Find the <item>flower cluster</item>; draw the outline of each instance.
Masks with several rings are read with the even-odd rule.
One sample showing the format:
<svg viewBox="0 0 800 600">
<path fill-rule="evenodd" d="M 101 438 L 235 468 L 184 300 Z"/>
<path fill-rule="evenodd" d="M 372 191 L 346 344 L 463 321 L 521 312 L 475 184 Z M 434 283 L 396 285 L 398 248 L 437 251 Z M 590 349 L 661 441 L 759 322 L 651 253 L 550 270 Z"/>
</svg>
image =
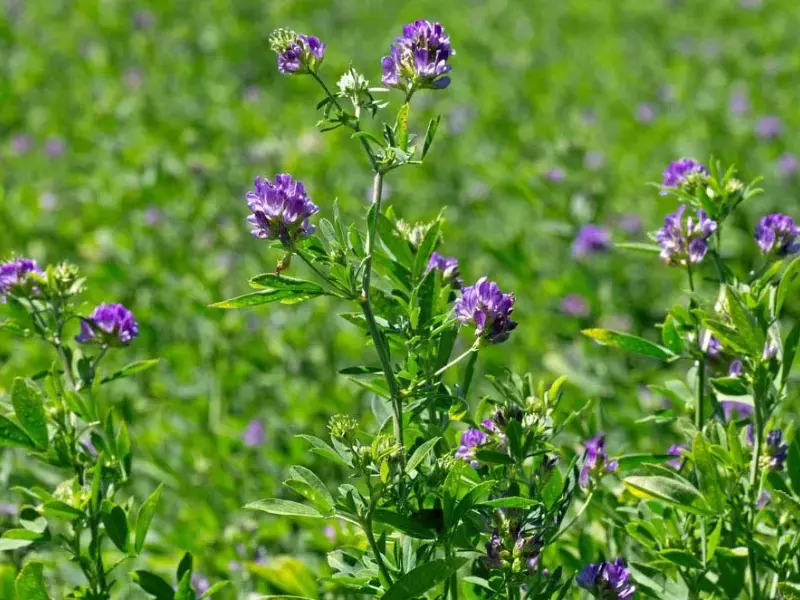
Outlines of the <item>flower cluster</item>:
<svg viewBox="0 0 800 600">
<path fill-rule="evenodd" d="M 676 444 L 672 444 L 668 449 L 666 453 L 667 455 L 676 457 L 676 458 L 669 460 L 666 464 L 676 470 L 681 470 L 684 460 L 684 451 L 688 450 L 687 446 Z"/>
<path fill-rule="evenodd" d="M 584 489 L 589 487 L 595 481 L 601 478 L 604 474 L 617 472 L 619 462 L 608 459 L 605 443 L 605 436 L 600 434 L 584 442 L 585 453 L 584 462 L 579 477 L 579 485 Z"/>
<path fill-rule="evenodd" d="M 121 304 L 110 304 L 102 303 L 96 307 L 90 316 L 82 321 L 80 334 L 74 339 L 81 343 L 93 343 L 108 346 L 128 346 L 139 334 L 138 325 L 132 313 Z"/>
<path fill-rule="evenodd" d="M 459 265 L 457 259 L 453 257 L 445 257 L 434 251 L 430 258 L 426 268 L 426 273 L 436 269 L 442 273 L 442 278 L 445 283 L 451 284 L 455 287 L 460 288 L 463 283 L 460 278 Z"/>
<path fill-rule="evenodd" d="M 780 257 L 784 257 L 800 251 L 800 229 L 791 217 L 783 214 L 775 213 L 763 217 L 755 230 L 754 238 L 762 253 L 767 254 L 774 254 Z"/>
<path fill-rule="evenodd" d="M 783 441 L 782 431 L 778 429 L 767 432 L 765 443 L 765 451 L 764 462 L 768 468 L 774 471 L 779 471 L 783 470 L 785 461 L 787 457 L 789 448 L 788 444 Z"/>
<path fill-rule="evenodd" d="M 473 468 L 478 468 L 478 463 L 475 457 L 478 448 L 484 445 L 488 442 L 489 438 L 488 434 L 481 430 L 476 428 L 470 428 L 463 433 L 461 437 L 459 446 L 455 454 L 456 458 L 469 461 Z"/>
<path fill-rule="evenodd" d="M 696 217 L 688 216 L 684 220 L 683 216 L 686 210 L 686 205 L 681 205 L 676 212 L 666 216 L 663 227 L 656 232 L 656 239 L 661 248 L 661 256 L 669 265 L 683 265 L 700 263 L 704 258 L 708 249 L 707 239 L 717 230 L 717 223 L 708 217 L 704 210 L 699 210 Z"/>
<path fill-rule="evenodd" d="M 289 174 L 278 174 L 273 181 L 256 176 L 254 183 L 254 190 L 247 193 L 245 197 L 252 214 L 246 219 L 253 227 L 251 234 L 260 239 L 277 239 L 287 247 L 291 247 L 297 239 L 312 234 L 315 228 L 308 219 L 319 211 L 319 207 L 310 200 L 302 183 L 294 180 Z"/>
<path fill-rule="evenodd" d="M 631 573 L 621 558 L 617 558 L 614 562 L 590 563 L 578 574 L 576 581 L 579 586 L 587 590 L 594 596 L 602 600 L 627 600 L 634 596 L 636 588 L 631 581 Z"/>
<path fill-rule="evenodd" d="M 0 301 L 5 303 L 8 294 L 25 288 L 28 281 L 28 276 L 32 273 L 43 275 L 42 271 L 35 260 L 24 258 L 16 258 L 0 264 Z"/>
<path fill-rule="evenodd" d="M 687 187 L 699 181 L 704 181 L 710 174 L 706 167 L 691 158 L 684 158 L 672 162 L 663 173 L 662 187 L 667 188 L 672 188 Z M 663 189 L 660 194 L 664 195 L 669 192 Z"/>
<path fill-rule="evenodd" d="M 514 294 L 503 294 L 497 284 L 483 277 L 472 286 L 464 288 L 461 296 L 456 302 L 455 306 L 456 316 L 462 324 L 474 323 L 476 327 L 476 337 L 491 343 L 499 343 L 508 339 L 512 330 L 516 329 L 517 323 L 510 318 L 514 308 L 515 299 Z"/>
<path fill-rule="evenodd" d="M 508 530 L 506 535 L 501 535 L 500 529 L 494 529 L 490 539 L 485 545 L 486 551 L 485 563 L 488 569 L 500 569 L 507 566 L 515 572 L 525 571 L 532 573 L 538 569 L 540 553 L 544 543 L 539 536 L 527 534 L 517 525 L 510 523 L 503 527 Z"/>
<path fill-rule="evenodd" d="M 590 224 L 584 226 L 580 229 L 573 242 L 571 251 L 574 258 L 583 258 L 590 255 L 607 251 L 611 243 L 611 233 L 606 229 L 598 225 Z"/>
<path fill-rule="evenodd" d="M 285 74 L 298 74 L 315 73 L 323 59 L 326 46 L 317 37 L 299 34 L 287 29 L 278 29 L 271 34 L 269 40 L 271 48 L 277 55 L 278 72 Z"/>
<path fill-rule="evenodd" d="M 382 81 L 384 85 L 405 90 L 408 95 L 419 88 L 444 89 L 450 84 L 450 77 L 445 76 L 453 68 L 448 63 L 449 58 L 455 53 L 450 44 L 450 38 L 440 23 L 432 23 L 426 20 L 419 20 L 405 26 L 402 34 L 391 47 L 390 55 L 382 58 Z"/>
</svg>

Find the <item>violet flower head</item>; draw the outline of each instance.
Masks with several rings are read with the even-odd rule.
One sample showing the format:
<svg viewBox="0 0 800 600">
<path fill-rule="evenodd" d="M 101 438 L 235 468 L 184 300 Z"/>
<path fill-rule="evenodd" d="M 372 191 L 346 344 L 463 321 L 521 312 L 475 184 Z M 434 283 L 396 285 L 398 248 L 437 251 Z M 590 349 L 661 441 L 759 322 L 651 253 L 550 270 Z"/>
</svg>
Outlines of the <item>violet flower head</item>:
<svg viewBox="0 0 800 600">
<path fill-rule="evenodd" d="M 39 267 L 36 261 L 32 259 L 22 258 L 15 258 L 6 262 L 0 263 L 0 302 L 6 303 L 8 293 L 29 291 L 36 294 L 36 288 L 29 285 L 29 276 L 32 272 L 43 276 L 43 272 Z"/>
<path fill-rule="evenodd" d="M 442 277 L 445 283 L 449 283 L 460 289 L 463 283 L 460 277 L 459 266 L 457 258 L 451 257 L 445 257 L 434 251 L 430 258 L 426 268 L 426 273 L 436 269 L 442 273 Z"/>
<path fill-rule="evenodd" d="M 754 239 L 763 254 L 774 254 L 779 257 L 784 257 L 800 251 L 800 228 L 795 223 L 792 217 L 778 213 L 763 216 L 755 230 Z"/>
<path fill-rule="evenodd" d="M 789 177 L 800 171 L 800 160 L 794 153 L 786 152 L 779 157 L 778 162 L 778 170 L 783 177 Z"/>
<path fill-rule="evenodd" d="M 254 190 L 247 193 L 245 197 L 252 214 L 246 219 L 253 227 L 251 234 L 260 239 L 279 239 L 284 246 L 290 247 L 298 239 L 311 234 L 315 229 L 308 219 L 319 211 L 319 207 L 310 200 L 302 183 L 294 180 L 289 174 L 278 174 L 273 181 L 256 176 L 254 183 Z"/>
<path fill-rule="evenodd" d="M 566 173 L 563 168 L 559 167 L 554 167 L 545 172 L 545 178 L 554 183 L 559 183 L 563 181 L 566 177 Z"/>
<path fill-rule="evenodd" d="M 121 304 L 109 303 L 111 304 L 102 303 L 96 307 L 89 317 L 82 320 L 80 333 L 75 339 L 80 343 L 91 343 L 112 346 L 128 346 L 139 334 L 138 325 L 132 312 L 127 309 Z"/>
<path fill-rule="evenodd" d="M 609 461 L 605 445 L 605 436 L 600 434 L 584 442 L 585 453 L 583 465 L 579 477 L 579 485 L 584 489 L 590 487 L 594 480 L 601 478 L 604 474 L 617 472 L 618 466 L 618 461 Z"/>
<path fill-rule="evenodd" d="M 448 61 L 455 52 L 451 47 L 450 38 L 445 32 L 441 24 L 424 20 L 418 20 L 411 24 L 404 26 L 402 35 L 398 37 L 391 47 L 390 54 L 382 58 L 382 81 L 385 86 L 402 89 L 408 94 L 417 89 L 444 89 L 451 83 L 448 75 L 452 68 Z"/>
<path fill-rule="evenodd" d="M 707 168 L 700 163 L 690 158 L 682 158 L 676 161 L 673 161 L 663 173 L 662 187 L 666 188 L 677 188 L 707 178 L 710 174 Z M 666 189 L 661 191 L 661 195 L 665 195 L 669 192 Z"/>
<path fill-rule="evenodd" d="M 62 137 L 53 136 L 47 139 L 45 143 L 44 150 L 46 155 L 51 158 L 58 158 L 64 153 L 65 147 L 65 143 Z"/>
<path fill-rule="evenodd" d="M 516 329 L 517 323 L 511 319 L 515 301 L 514 295 L 502 293 L 497 284 L 483 277 L 472 286 L 463 288 L 461 295 L 456 301 L 455 310 L 458 320 L 463 324 L 474 323 L 476 328 L 475 335 L 482 340 L 492 343 L 500 343 L 508 339 L 512 330 Z"/>
<path fill-rule="evenodd" d="M 718 339 L 709 332 L 706 332 L 703 341 L 703 347 L 707 356 L 712 358 L 718 356 L 722 351 L 722 345 Z"/>
<path fill-rule="evenodd" d="M 655 109 L 652 104 L 644 103 L 637 106 L 635 114 L 636 120 L 642 123 L 647 123 L 651 122 L 655 119 L 656 113 Z"/>
<path fill-rule="evenodd" d="M 632 583 L 630 570 L 626 568 L 625 563 L 620 557 L 613 562 L 591 563 L 586 565 L 582 571 L 576 576 L 576 581 L 579 586 L 587 590 L 594 596 L 602 600 L 628 600 L 634 596 L 636 588 Z"/>
<path fill-rule="evenodd" d="M 478 463 L 474 456 L 478 447 L 488 442 L 488 435 L 484 432 L 476 428 L 472 428 L 465 431 L 462 435 L 460 440 L 460 444 L 455 454 L 456 458 L 469 461 L 473 468 L 477 468 Z"/>
<path fill-rule="evenodd" d="M 194 573 L 191 577 L 191 583 L 194 590 L 197 594 L 201 595 L 208 591 L 211 586 L 210 582 L 208 578 L 200 574 Z"/>
<path fill-rule="evenodd" d="M 588 301 L 582 296 L 578 294 L 567 294 L 562 300 L 560 306 L 561 312 L 572 317 L 588 317 L 591 311 Z"/>
<path fill-rule="evenodd" d="M 270 48 L 277 54 L 278 71 L 283 74 L 303 74 L 316 73 L 324 57 L 326 46 L 316 37 L 303 34 L 298 34 L 293 31 L 285 29 L 277 29 L 269 37 Z"/>
<path fill-rule="evenodd" d="M 741 115 L 747 112 L 750 107 L 749 97 L 746 91 L 742 90 L 736 90 L 731 95 L 729 103 L 729 111 L 734 114 Z"/>
<path fill-rule="evenodd" d="M 246 447 L 253 448 L 261 446 L 266 442 L 266 430 L 264 422 L 262 419 L 252 419 L 247 425 L 242 434 L 242 442 Z"/>
<path fill-rule="evenodd" d="M 641 217 L 635 214 L 625 214 L 620 217 L 618 224 L 620 229 L 626 233 L 631 234 L 636 234 L 641 232 L 643 228 L 643 223 Z"/>
<path fill-rule="evenodd" d="M 596 171 L 604 167 L 606 162 L 604 154 L 599 151 L 594 150 L 586 153 L 583 159 L 583 165 L 587 170 Z"/>
<path fill-rule="evenodd" d="M 738 420 L 750 418 L 753 412 L 753 405 L 742 402 L 728 400 L 724 400 L 720 403 L 723 410 L 725 421 Z"/>
<path fill-rule="evenodd" d="M 581 228 L 573 241 L 572 248 L 572 255 L 576 258 L 583 258 L 590 255 L 607 251 L 611 243 L 611 235 L 609 231 L 603 227 L 589 223 Z"/>
<path fill-rule="evenodd" d="M 760 118 L 759 118 L 756 124 L 756 131 L 759 137 L 763 139 L 773 139 L 781 135 L 784 127 L 780 118 L 776 116 L 765 116 Z"/>
<path fill-rule="evenodd" d="M 767 340 L 764 347 L 762 354 L 762 361 L 769 361 L 776 357 L 778 353 L 779 348 L 778 344 L 771 340 Z"/>
<path fill-rule="evenodd" d="M 680 470 L 682 466 L 684 458 L 683 451 L 688 450 L 687 446 L 680 444 L 674 444 L 669 446 L 666 454 L 671 456 L 675 456 L 677 458 L 669 460 L 666 464 L 676 470 Z"/>
<path fill-rule="evenodd" d="M 765 461 L 767 468 L 775 471 L 779 471 L 783 470 L 785 461 L 788 455 L 789 445 L 783 441 L 782 431 L 778 429 L 767 432 L 765 443 Z"/>
<path fill-rule="evenodd" d="M 684 266 L 688 263 L 695 264 L 700 263 L 704 258 L 708 249 L 707 239 L 717 230 L 717 223 L 708 217 L 704 210 L 699 210 L 696 216 L 683 217 L 686 210 L 686 205 L 680 205 L 676 212 L 666 216 L 664 220 L 664 226 L 656 232 L 656 240 L 661 247 L 661 257 L 667 264 Z"/>
<path fill-rule="evenodd" d="M 27 153 L 33 146 L 33 142 L 31 137 L 27 134 L 19 134 L 12 139 L 11 143 L 11 147 L 14 154 L 19 155 L 23 155 Z"/>
<path fill-rule="evenodd" d="M 730 363 L 729 368 L 728 377 L 738 377 L 742 375 L 744 369 L 742 361 L 737 358 Z"/>
<path fill-rule="evenodd" d="M 486 544 L 486 556 L 485 560 L 486 566 L 490 569 L 497 569 L 502 567 L 502 562 L 500 556 L 500 551 L 502 548 L 502 542 L 500 539 L 499 532 L 495 528 L 490 539 Z"/>
<path fill-rule="evenodd" d="M 758 500 L 756 505 L 756 509 L 759 510 L 763 509 L 772 499 L 772 495 L 770 491 L 765 489 L 762 492 Z"/>
</svg>

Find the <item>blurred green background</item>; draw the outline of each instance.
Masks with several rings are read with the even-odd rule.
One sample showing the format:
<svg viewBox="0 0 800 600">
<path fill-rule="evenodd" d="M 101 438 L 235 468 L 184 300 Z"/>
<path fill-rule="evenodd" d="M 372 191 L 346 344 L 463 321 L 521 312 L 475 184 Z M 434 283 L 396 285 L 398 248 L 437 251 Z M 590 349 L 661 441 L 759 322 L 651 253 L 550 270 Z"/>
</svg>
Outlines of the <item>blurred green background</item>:
<svg viewBox="0 0 800 600">
<path fill-rule="evenodd" d="M 370 397 L 337 375 L 337 370 L 370 354 L 357 330 L 332 316 L 342 308 L 332 301 L 235 313 L 213 312 L 207 304 L 244 292 L 248 276 L 272 269 L 279 256 L 248 234 L 244 196 L 254 176 L 288 172 L 302 181 L 327 217 L 335 198 L 353 220 L 363 213 L 370 178 L 358 145 L 339 132 L 323 135 L 314 130 L 319 93 L 310 78 L 280 76 L 266 40 L 271 29 L 282 26 L 318 36 L 329 45 L 322 72 L 332 86 L 350 62 L 379 86 L 380 60 L 404 23 L 419 17 L 441 21 L 453 39 L 453 84 L 446 91 L 419 94 L 413 108 L 417 132 L 438 112 L 444 117 L 433 155 L 422 167 L 401 170 L 388 177 L 388 201 L 405 221 L 431 220 L 446 205 L 443 254 L 458 256 L 467 283 L 486 273 L 517 296 L 518 330 L 509 342 L 486 352 L 481 368 L 495 372 L 505 366 L 547 377 L 568 374 L 572 407 L 598 398 L 592 419 L 575 427 L 565 445 L 603 428 L 612 452 L 661 450 L 679 437 L 668 428 L 634 422 L 663 405 L 664 399 L 642 387 L 671 377 L 657 365 L 600 350 L 579 338 L 580 328 L 600 325 L 655 337 L 654 325 L 683 292 L 680 274 L 661 266 L 655 257 L 612 251 L 575 259 L 570 246 L 579 228 L 591 222 L 609 229 L 614 241 L 643 241 L 675 204 L 652 187 L 669 161 L 684 155 L 736 163 L 745 181 L 763 174 L 766 193 L 742 211 L 725 249 L 745 270 L 758 264 L 750 236 L 758 215 L 778 209 L 798 217 L 798 88 L 800 11 L 795 0 L 621 0 L 409 2 L 249 0 L 2 0 L 0 16 L 0 255 L 24 254 L 46 263 L 69 259 L 81 266 L 90 281 L 87 308 L 102 300 L 122 302 L 136 312 L 142 335 L 130 350 L 109 357 L 109 368 L 137 358 L 162 357 L 158 369 L 108 387 L 106 401 L 119 407 L 132 427 L 137 476 L 133 492 L 140 500 L 161 480 L 168 486 L 150 538 L 153 570 L 172 570 L 183 549 L 195 552 L 198 569 L 213 579 L 230 577 L 238 592 L 315 593 L 312 575 L 324 569 L 324 552 L 351 535 L 346 529 L 310 529 L 240 510 L 245 502 L 276 494 L 287 465 L 315 463 L 296 433 L 324 435 L 327 418 L 336 412 L 358 413 L 369 423 Z M 1 335 L 0 340 L 0 394 L 16 376 L 47 368 L 51 359 L 42 347 Z M 54 479 L 19 453 L 0 449 L 0 503 L 20 501 L 8 488 L 24 478 Z M 266 443 L 249 447 L 241 437 L 254 418 L 265 424 Z M 579 294 L 587 304 L 574 316 L 561 303 L 568 294 Z M 60 585 L 75 574 L 60 564 Z"/>
</svg>

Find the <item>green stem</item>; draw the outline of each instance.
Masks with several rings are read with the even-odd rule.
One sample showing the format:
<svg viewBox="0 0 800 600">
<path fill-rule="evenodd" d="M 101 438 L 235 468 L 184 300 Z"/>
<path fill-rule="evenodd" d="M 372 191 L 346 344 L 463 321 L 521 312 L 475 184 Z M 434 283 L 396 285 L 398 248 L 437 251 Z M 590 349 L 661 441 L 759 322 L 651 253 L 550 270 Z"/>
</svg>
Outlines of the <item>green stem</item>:
<svg viewBox="0 0 800 600">
<path fill-rule="evenodd" d="M 293 248 L 294 253 L 320 278 L 329 285 L 339 292 L 347 295 L 348 298 L 352 297 L 352 292 L 346 289 L 337 282 L 324 274 L 303 252 L 300 248 Z"/>
<path fill-rule="evenodd" d="M 95 565 L 95 572 L 97 584 L 97 592 L 101 598 L 106 599 L 110 598 L 110 595 L 102 556 L 101 539 L 99 533 L 99 515 L 96 508 L 91 509 L 89 518 L 90 524 L 90 533 L 92 541 L 91 548 L 92 558 Z"/>
<path fill-rule="evenodd" d="M 567 524 L 560 529 L 550 541 L 551 544 L 556 541 L 560 537 L 569 529 L 574 525 L 576 521 L 580 518 L 587 508 L 591 502 L 593 497 L 594 491 L 591 491 L 587 497 L 584 503 L 578 511 Z"/>
<path fill-rule="evenodd" d="M 372 209 L 373 217 L 368 226 L 362 282 L 361 304 L 368 328 L 380 360 L 389 391 L 394 414 L 394 435 L 401 448 L 401 462 L 404 472 L 405 458 L 405 451 L 403 435 L 402 410 L 402 402 L 399 389 L 392 366 L 388 345 L 377 324 L 370 300 L 371 294 L 370 290 L 373 258 L 377 241 L 377 223 L 380 213 L 382 198 L 383 174 L 376 171 L 374 178 L 372 200 Z"/>
<path fill-rule="evenodd" d="M 363 524 L 363 527 L 369 543 L 371 550 L 375 557 L 380 572 L 386 583 L 389 586 L 394 582 L 384 562 L 373 533 L 372 529 L 371 516 L 369 520 Z"/>
<path fill-rule="evenodd" d="M 757 513 L 756 505 L 759 499 L 760 456 L 763 437 L 763 427 L 759 394 L 754 394 L 753 427 L 753 434 L 754 440 L 749 479 L 751 498 L 751 510 L 749 524 L 749 532 L 750 542 L 748 550 L 748 558 L 750 574 L 750 592 L 751 600 L 759 600 L 759 587 L 757 573 L 757 560 L 754 541 L 755 537 L 755 524 Z"/>
<path fill-rule="evenodd" d="M 441 375 L 449 369 L 457 364 L 464 359 L 468 357 L 477 351 L 477 343 L 463 353 L 455 358 L 435 372 L 430 378 L 435 378 Z"/>
<path fill-rule="evenodd" d="M 701 357 L 697 362 L 697 377 L 696 388 L 695 411 L 695 426 L 698 431 L 702 430 L 704 422 L 704 398 L 706 367 L 705 358 Z M 687 263 L 687 271 L 689 284 L 692 295 L 690 299 L 690 308 L 694 310 L 697 306 L 694 296 L 695 290 L 691 263 Z M 703 352 L 699 319 L 695 318 L 696 324 L 696 339 L 699 350 L 702 356 Z"/>
</svg>

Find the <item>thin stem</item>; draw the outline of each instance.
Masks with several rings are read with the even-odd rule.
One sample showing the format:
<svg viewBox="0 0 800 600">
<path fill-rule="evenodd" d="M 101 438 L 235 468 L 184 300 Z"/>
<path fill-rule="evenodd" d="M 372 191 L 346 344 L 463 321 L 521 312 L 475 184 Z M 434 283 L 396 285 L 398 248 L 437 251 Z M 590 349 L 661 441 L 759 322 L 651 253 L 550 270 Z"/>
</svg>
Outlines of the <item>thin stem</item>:
<svg viewBox="0 0 800 600">
<path fill-rule="evenodd" d="M 375 557 L 380 573 L 388 585 L 392 584 L 393 580 L 384 562 L 376 541 L 372 530 L 371 519 L 370 517 L 370 521 L 363 524 L 363 527 L 369 543 L 371 550 Z"/>
<path fill-rule="evenodd" d="M 324 274 L 299 248 L 294 248 L 295 254 L 300 257 L 303 262 L 319 277 L 325 282 L 330 285 L 338 291 L 347 295 L 347 297 L 351 297 L 351 291 L 346 289 L 337 282 Z"/>
<path fill-rule="evenodd" d="M 368 226 L 362 282 L 362 289 L 361 304 L 368 328 L 380 360 L 389 391 L 394 413 L 394 435 L 401 448 L 401 462 L 404 472 L 405 456 L 405 451 L 403 435 L 402 410 L 402 402 L 399 389 L 392 366 L 388 345 L 377 324 L 370 300 L 370 291 L 372 268 L 372 262 L 377 240 L 377 223 L 380 213 L 382 198 L 383 174 L 378 171 L 374 177 L 372 201 L 372 209 L 373 217 Z"/>
<path fill-rule="evenodd" d="M 94 508 L 91 512 L 90 519 L 90 533 L 92 540 L 91 548 L 95 565 L 95 574 L 97 578 L 97 591 L 101 598 L 110 598 L 108 585 L 102 555 L 101 541 L 99 533 L 99 516 Z"/>
<path fill-rule="evenodd" d="M 704 394 L 705 384 L 706 366 L 704 357 L 697 360 L 697 377 L 696 388 L 695 411 L 695 426 L 698 431 L 702 429 L 704 422 Z M 690 290 L 692 294 L 690 301 L 690 309 L 698 308 L 694 297 L 695 289 L 692 270 L 691 263 L 687 263 L 687 272 Z M 701 333 L 699 319 L 695 318 L 696 326 L 696 336 L 697 344 L 701 354 L 704 352 L 702 346 Z"/>
<path fill-rule="evenodd" d="M 574 525 L 576 521 L 580 518 L 587 508 L 591 502 L 593 497 L 594 491 L 591 491 L 587 497 L 584 503 L 578 511 L 566 525 L 559 530 L 553 538 L 551 538 L 550 543 L 552 543 L 558 539 L 563 534 Z"/>
<path fill-rule="evenodd" d="M 751 461 L 750 474 L 751 510 L 749 524 L 749 531 L 750 543 L 748 549 L 748 558 L 750 574 L 750 592 L 751 600 L 759 600 L 759 587 L 757 575 L 757 559 L 755 549 L 755 524 L 757 512 L 756 506 L 759 498 L 760 455 L 763 438 L 763 426 L 759 394 L 757 392 L 754 396 L 753 425 L 753 455 Z"/>
<path fill-rule="evenodd" d="M 464 359 L 468 357 L 478 350 L 477 343 L 470 347 L 470 348 L 460 355 L 455 358 L 435 372 L 430 378 L 435 378 L 441 375 L 446 371 L 457 364 Z"/>
</svg>

